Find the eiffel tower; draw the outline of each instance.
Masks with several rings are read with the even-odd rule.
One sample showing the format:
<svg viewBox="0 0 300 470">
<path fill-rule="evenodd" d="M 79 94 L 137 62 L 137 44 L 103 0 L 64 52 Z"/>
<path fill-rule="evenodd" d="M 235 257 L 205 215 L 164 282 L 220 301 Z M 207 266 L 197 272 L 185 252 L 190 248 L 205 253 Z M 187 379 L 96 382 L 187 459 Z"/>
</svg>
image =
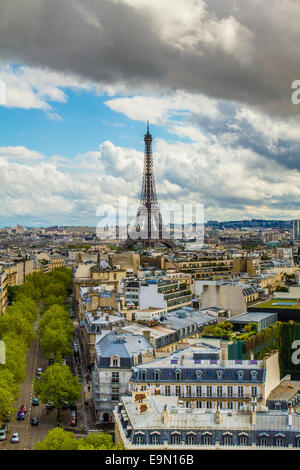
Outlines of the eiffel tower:
<svg viewBox="0 0 300 470">
<path fill-rule="evenodd" d="M 152 136 L 149 131 L 149 121 L 147 121 L 147 132 L 144 137 L 145 146 L 144 159 L 144 163 L 142 187 L 140 202 L 135 221 L 132 227 L 128 227 L 127 232 L 127 239 L 124 245 L 127 249 L 128 248 L 136 244 L 140 244 L 144 247 L 154 247 L 161 244 L 169 248 L 175 248 L 174 240 L 170 238 L 170 236 L 163 224 L 160 210 L 156 194 L 152 150 Z"/>
</svg>

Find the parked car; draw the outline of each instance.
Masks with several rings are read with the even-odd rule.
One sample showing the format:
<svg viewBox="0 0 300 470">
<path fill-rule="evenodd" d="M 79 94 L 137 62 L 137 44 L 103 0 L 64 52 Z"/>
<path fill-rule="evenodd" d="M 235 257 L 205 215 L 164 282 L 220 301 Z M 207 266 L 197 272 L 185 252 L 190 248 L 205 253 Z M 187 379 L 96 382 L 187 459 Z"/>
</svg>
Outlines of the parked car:
<svg viewBox="0 0 300 470">
<path fill-rule="evenodd" d="M 37 381 L 40 381 L 41 379 L 40 375 L 37 375 L 36 378 Z"/>
<path fill-rule="evenodd" d="M 6 433 L 8 430 L 8 428 L 6 424 L 5 424 L 1 426 L 0 431 L 4 431 Z"/>
<path fill-rule="evenodd" d="M 37 398 L 33 398 L 32 405 L 34 406 L 38 406 L 39 404 L 39 399 Z"/>
<path fill-rule="evenodd" d="M 24 420 L 25 416 L 24 412 L 20 411 L 19 411 L 17 415 L 17 420 Z"/>
<path fill-rule="evenodd" d="M 4 429 L 0 429 L 0 441 L 4 441 L 6 438 L 6 431 Z"/>
<path fill-rule="evenodd" d="M 71 418 L 71 426 L 76 426 L 76 419 L 73 415 Z"/>
<path fill-rule="evenodd" d="M 51 401 L 49 401 L 46 405 L 46 409 L 49 410 L 51 410 L 55 408 L 54 403 Z"/>
<path fill-rule="evenodd" d="M 42 368 L 38 368 L 37 371 L 37 375 L 40 375 L 42 372 Z"/>
<path fill-rule="evenodd" d="M 32 417 L 31 420 L 31 426 L 35 426 L 39 425 L 39 421 L 38 417 Z"/>
<path fill-rule="evenodd" d="M 11 438 L 11 442 L 14 443 L 18 443 L 19 441 L 19 434 L 17 433 L 13 433 Z"/>
<path fill-rule="evenodd" d="M 67 362 L 65 358 L 63 358 L 62 361 L 62 365 L 67 365 Z"/>
<path fill-rule="evenodd" d="M 70 403 L 67 401 L 66 400 L 62 406 L 62 409 L 66 409 L 70 408 Z"/>
<path fill-rule="evenodd" d="M 20 411 L 24 413 L 28 412 L 27 411 L 27 409 L 26 405 L 21 405 L 19 412 Z"/>
</svg>

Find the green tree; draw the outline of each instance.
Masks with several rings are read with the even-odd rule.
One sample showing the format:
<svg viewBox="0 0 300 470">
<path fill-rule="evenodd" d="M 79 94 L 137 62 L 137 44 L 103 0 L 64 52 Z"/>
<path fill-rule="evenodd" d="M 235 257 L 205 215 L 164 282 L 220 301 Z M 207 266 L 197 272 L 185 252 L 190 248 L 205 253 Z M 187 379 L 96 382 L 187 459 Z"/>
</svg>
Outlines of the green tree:
<svg viewBox="0 0 300 470">
<path fill-rule="evenodd" d="M 19 383 L 25 380 L 26 374 L 26 356 L 27 346 L 25 342 L 22 338 L 18 336 L 13 333 L 8 333 L 3 335 L 1 339 L 5 342 L 6 352 L 6 364 L 2 366 L 5 369 L 9 370 L 13 375 L 15 382 Z"/>
<path fill-rule="evenodd" d="M 47 359 L 53 354 L 60 357 L 69 355 L 71 352 L 70 338 L 65 330 L 55 329 L 48 327 L 44 330 L 43 335 L 40 340 L 40 344 Z"/>
<path fill-rule="evenodd" d="M 0 382 L 0 387 L 1 391 L 0 396 L 0 423 L 2 424 L 4 419 L 9 416 L 10 416 L 14 413 L 14 409 L 13 405 L 15 398 L 11 390 L 7 385 L 2 385 Z"/>
<path fill-rule="evenodd" d="M 110 434 L 102 432 L 97 433 L 93 433 L 89 434 L 86 438 L 79 439 L 78 446 L 78 450 L 115 450 L 123 448 L 121 445 L 115 445 L 112 437 Z"/>
<path fill-rule="evenodd" d="M 0 390 L 5 387 L 9 388 L 11 392 L 15 399 L 18 397 L 19 393 L 19 389 L 18 385 L 15 381 L 13 373 L 8 369 L 4 367 L 0 366 Z"/>
<path fill-rule="evenodd" d="M 81 398 L 81 387 L 76 376 L 74 376 L 68 366 L 56 363 L 47 368 L 45 372 L 41 374 L 41 378 L 40 381 L 35 381 L 34 386 L 35 393 L 38 395 L 43 403 L 46 403 L 51 400 L 57 410 L 57 415 L 59 419 L 59 412 L 65 402 L 73 403 L 77 401 Z"/>
<path fill-rule="evenodd" d="M 78 441 L 72 432 L 65 431 L 60 428 L 55 428 L 50 431 L 46 437 L 41 442 L 37 442 L 36 445 L 35 450 L 77 450 L 78 446 Z"/>
<path fill-rule="evenodd" d="M 0 338 L 7 333 L 13 333 L 21 338 L 26 342 L 27 346 L 30 346 L 35 336 L 33 325 L 30 324 L 27 319 L 23 316 L 21 311 L 17 308 L 11 307 L 12 310 L 10 310 L 4 315 L 0 319 Z"/>
</svg>

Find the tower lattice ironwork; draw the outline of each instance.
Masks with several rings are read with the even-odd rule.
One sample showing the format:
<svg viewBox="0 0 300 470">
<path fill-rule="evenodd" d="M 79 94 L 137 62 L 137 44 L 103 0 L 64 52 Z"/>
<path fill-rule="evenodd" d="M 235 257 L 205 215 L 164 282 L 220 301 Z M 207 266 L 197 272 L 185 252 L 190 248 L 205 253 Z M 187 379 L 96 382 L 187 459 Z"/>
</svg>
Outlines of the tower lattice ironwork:
<svg viewBox="0 0 300 470">
<path fill-rule="evenodd" d="M 124 246 L 129 247 L 137 243 L 141 243 L 145 247 L 152 247 L 159 244 L 162 244 L 170 248 L 175 247 L 174 243 L 167 232 L 163 224 L 161 213 L 157 198 L 155 184 L 154 170 L 152 150 L 152 136 L 149 131 L 149 120 L 147 123 L 147 131 L 144 137 L 145 146 L 144 157 L 144 164 L 142 186 L 140 202 L 135 221 L 132 227 L 128 227 L 126 244 Z"/>
</svg>

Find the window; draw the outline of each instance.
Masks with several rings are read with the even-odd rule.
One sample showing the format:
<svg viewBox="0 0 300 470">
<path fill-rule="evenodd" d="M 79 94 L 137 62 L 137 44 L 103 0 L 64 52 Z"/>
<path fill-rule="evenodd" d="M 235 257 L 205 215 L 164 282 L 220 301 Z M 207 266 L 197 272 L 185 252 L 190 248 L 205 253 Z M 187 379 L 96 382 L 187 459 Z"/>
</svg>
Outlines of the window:
<svg viewBox="0 0 300 470">
<path fill-rule="evenodd" d="M 212 396 L 212 386 L 207 386 L 207 396 L 210 397 Z"/>
<path fill-rule="evenodd" d="M 143 444 L 144 444 L 144 436 L 139 435 L 137 436 L 136 437 L 136 444 L 140 445 Z"/>
<path fill-rule="evenodd" d="M 196 407 L 198 408 L 202 408 L 202 402 L 201 401 L 197 401 L 196 403 Z"/>
<path fill-rule="evenodd" d="M 170 396 L 171 394 L 170 390 L 170 386 L 165 386 L 165 396 Z"/>
<path fill-rule="evenodd" d="M 212 402 L 210 401 L 207 402 L 207 407 L 208 409 L 212 409 Z"/>
<path fill-rule="evenodd" d="M 239 386 L 238 389 L 238 396 L 239 398 L 243 398 L 244 396 L 244 388 L 243 386 Z"/>
<path fill-rule="evenodd" d="M 160 371 L 158 370 L 157 369 L 154 373 L 154 379 L 155 381 L 159 381 L 160 377 Z"/>
<path fill-rule="evenodd" d="M 115 383 L 119 383 L 119 372 L 112 372 L 112 382 Z"/>
<path fill-rule="evenodd" d="M 233 409 L 233 402 L 229 401 L 228 404 L 228 409 L 231 410 Z"/>
<path fill-rule="evenodd" d="M 283 442 L 284 442 L 282 437 L 276 437 L 275 442 L 275 446 L 278 447 L 283 447 Z"/>
<path fill-rule="evenodd" d="M 206 445 L 211 445 L 212 441 L 212 440 L 211 436 L 203 436 L 203 444 Z"/>
<path fill-rule="evenodd" d="M 142 381 L 146 380 L 146 371 L 142 371 L 141 374 L 141 380 L 144 380 Z"/>
<path fill-rule="evenodd" d="M 222 397 L 222 386 L 217 386 L 217 397 Z"/>
<path fill-rule="evenodd" d="M 196 389 L 196 393 L 198 397 L 201 397 L 202 395 L 202 387 L 201 386 L 197 386 Z"/>
<path fill-rule="evenodd" d="M 176 391 L 175 392 L 176 396 L 181 397 L 181 386 L 176 386 Z"/>
<path fill-rule="evenodd" d="M 196 373 L 196 375 L 197 379 L 201 379 L 202 375 L 202 371 L 201 370 L 197 370 Z"/>
<path fill-rule="evenodd" d="M 187 397 L 191 397 L 192 395 L 191 386 L 186 386 L 186 395 Z"/>
<path fill-rule="evenodd" d="M 237 372 L 238 380 L 243 380 L 244 375 L 244 371 L 241 371 L 241 370 Z"/>
<path fill-rule="evenodd" d="M 176 371 L 176 381 L 180 381 L 181 379 L 181 372 L 180 371 Z"/>
<path fill-rule="evenodd" d="M 152 445 L 159 445 L 159 436 L 157 435 L 153 435 L 151 439 L 151 441 Z"/>
<path fill-rule="evenodd" d="M 252 371 L 250 372 L 251 376 L 251 380 L 253 381 L 256 381 L 257 379 L 257 371 Z"/>
<path fill-rule="evenodd" d="M 233 388 L 232 386 L 228 386 L 227 389 L 227 393 L 229 398 L 232 398 L 233 396 Z"/>
<path fill-rule="evenodd" d="M 252 388 L 252 397 L 257 397 L 257 387 L 255 386 L 253 387 Z"/>
<path fill-rule="evenodd" d="M 193 435 L 189 435 L 187 438 L 187 444 L 190 445 L 195 445 L 195 436 Z"/>
<path fill-rule="evenodd" d="M 222 409 L 222 402 L 218 401 L 217 404 L 218 408 L 221 409 Z"/>
<path fill-rule="evenodd" d="M 223 437 L 223 444 L 226 445 L 232 445 L 232 436 L 227 435 Z"/>
<path fill-rule="evenodd" d="M 178 435 L 173 435 L 172 438 L 172 444 L 175 445 L 180 443 L 180 436 Z"/>
<path fill-rule="evenodd" d="M 118 359 L 113 359 L 112 362 L 112 366 L 114 367 L 118 367 L 118 361 L 119 363 Z"/>
<path fill-rule="evenodd" d="M 221 380 L 223 375 L 223 371 L 219 370 L 218 370 L 216 374 L 217 374 L 217 379 L 220 380 Z"/>
<path fill-rule="evenodd" d="M 112 398 L 111 396 L 112 401 L 118 401 L 119 399 L 119 388 L 117 387 L 112 387 Z"/>
<path fill-rule="evenodd" d="M 239 441 L 239 445 L 244 446 L 248 445 L 248 437 L 246 436 L 240 436 Z"/>
<path fill-rule="evenodd" d="M 265 447 L 268 445 L 268 441 L 267 437 L 262 437 L 261 436 L 259 445 Z"/>
</svg>

